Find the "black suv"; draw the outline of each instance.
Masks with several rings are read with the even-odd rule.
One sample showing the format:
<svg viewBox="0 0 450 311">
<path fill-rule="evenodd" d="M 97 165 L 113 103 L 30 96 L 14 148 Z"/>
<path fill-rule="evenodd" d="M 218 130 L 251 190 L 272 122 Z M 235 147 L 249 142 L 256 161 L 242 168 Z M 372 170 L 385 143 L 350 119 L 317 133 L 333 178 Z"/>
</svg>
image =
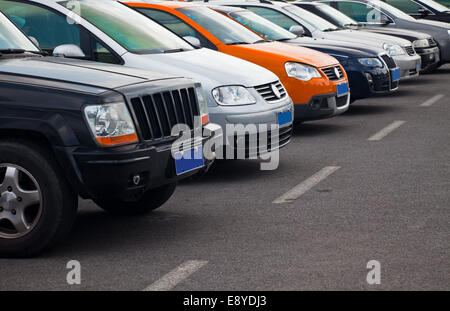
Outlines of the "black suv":
<svg viewBox="0 0 450 311">
<path fill-rule="evenodd" d="M 204 144 L 218 129 L 214 124 L 202 124 L 200 116 L 206 106 L 200 86 L 189 79 L 174 77 L 130 68 L 55 57 L 47 57 L 19 30 L 4 15 L 0 14 L 0 256 L 26 256 L 34 254 L 54 244 L 68 233 L 75 218 L 79 197 L 93 200 L 103 209 L 117 213 L 143 213 L 156 209 L 168 200 L 175 190 L 177 180 L 193 175 L 207 165 L 202 152 Z M 188 125 L 182 133 L 172 131 L 177 123 Z M 212 160 L 215 153 L 211 152 L 207 159 Z M 174 151 L 173 145 L 183 146 Z"/>
</svg>

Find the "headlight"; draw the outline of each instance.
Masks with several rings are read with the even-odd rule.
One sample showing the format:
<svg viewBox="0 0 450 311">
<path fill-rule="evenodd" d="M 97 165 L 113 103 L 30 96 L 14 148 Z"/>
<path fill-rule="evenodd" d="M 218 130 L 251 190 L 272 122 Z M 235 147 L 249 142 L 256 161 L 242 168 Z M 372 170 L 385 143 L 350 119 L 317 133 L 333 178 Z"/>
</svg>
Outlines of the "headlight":
<svg viewBox="0 0 450 311">
<path fill-rule="evenodd" d="M 429 47 L 429 43 L 427 39 L 419 39 L 421 40 L 417 40 L 413 42 L 414 49 L 415 48 L 424 48 Z"/>
<path fill-rule="evenodd" d="M 390 56 L 403 55 L 405 54 L 405 52 L 402 47 L 401 47 L 398 45 L 394 45 L 385 43 L 384 45 L 383 43 L 383 48 Z"/>
<path fill-rule="evenodd" d="M 450 30 L 448 30 L 448 34 L 450 35 Z"/>
<path fill-rule="evenodd" d="M 306 65 L 294 62 L 289 62 L 285 63 L 285 68 L 286 72 L 289 77 L 293 77 L 303 81 L 308 81 L 312 79 L 313 78 L 320 78 L 321 76 L 317 69 L 311 66 Z"/>
<path fill-rule="evenodd" d="M 196 84 L 195 87 L 197 97 L 199 105 L 200 113 L 202 124 L 205 124 L 209 122 L 209 116 L 207 104 L 206 100 L 204 96 L 204 92 L 203 89 L 200 84 Z"/>
<path fill-rule="evenodd" d="M 107 146 L 136 142 L 138 140 L 133 122 L 127 107 L 124 103 L 113 103 L 109 104 L 87 106 L 83 109 L 91 131 L 100 145 Z"/>
<path fill-rule="evenodd" d="M 219 105 L 233 106 L 242 105 L 246 105 L 255 104 L 256 100 L 246 88 L 242 86 L 223 86 L 225 87 L 220 87 L 213 89 L 212 94 L 214 98 Z"/>
<path fill-rule="evenodd" d="M 357 61 L 362 65 L 368 67 L 377 67 L 382 68 L 383 66 L 382 62 L 377 58 L 361 58 Z"/>
</svg>

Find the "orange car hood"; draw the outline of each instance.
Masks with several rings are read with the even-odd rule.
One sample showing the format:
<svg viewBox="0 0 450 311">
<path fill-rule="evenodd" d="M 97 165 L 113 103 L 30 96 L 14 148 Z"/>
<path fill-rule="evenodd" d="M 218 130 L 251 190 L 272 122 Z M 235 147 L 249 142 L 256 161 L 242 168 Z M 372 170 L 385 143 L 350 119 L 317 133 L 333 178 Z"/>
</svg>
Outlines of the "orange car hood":
<svg viewBox="0 0 450 311">
<path fill-rule="evenodd" d="M 261 56 L 261 52 L 265 52 L 269 54 L 277 55 L 278 57 L 283 56 L 285 57 L 285 61 L 295 61 L 315 66 L 320 68 L 335 65 L 339 63 L 335 58 L 327 54 L 320 52 L 311 49 L 279 42 L 266 42 L 262 43 L 239 45 L 234 46 L 245 49 L 250 53 L 254 51 Z"/>
</svg>

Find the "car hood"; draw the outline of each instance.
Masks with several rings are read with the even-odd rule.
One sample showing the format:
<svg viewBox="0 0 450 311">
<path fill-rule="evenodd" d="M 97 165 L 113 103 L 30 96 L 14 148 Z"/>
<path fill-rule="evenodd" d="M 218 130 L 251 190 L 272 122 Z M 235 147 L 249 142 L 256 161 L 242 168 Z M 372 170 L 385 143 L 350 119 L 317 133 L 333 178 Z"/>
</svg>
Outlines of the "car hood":
<svg viewBox="0 0 450 311">
<path fill-rule="evenodd" d="M 363 27 L 357 30 L 368 32 L 373 32 L 381 34 L 384 34 L 392 36 L 397 36 L 406 39 L 410 41 L 414 41 L 420 39 L 427 39 L 432 37 L 428 34 L 418 31 L 403 29 L 397 29 L 391 28 L 387 29 L 382 27 L 375 27 L 365 28 Z"/>
<path fill-rule="evenodd" d="M 326 34 L 326 38 L 331 39 L 346 41 L 382 48 L 384 43 L 401 45 L 402 46 L 411 46 L 411 42 L 407 40 L 392 36 L 376 33 L 365 32 L 356 30 L 350 30 L 340 30 L 329 32 L 325 32 L 322 34 Z"/>
<path fill-rule="evenodd" d="M 419 19 L 421 20 L 415 20 L 414 23 L 425 25 L 434 26 L 444 28 L 448 30 L 450 30 L 450 23 L 443 22 L 431 20 Z"/>
<path fill-rule="evenodd" d="M 313 49 L 319 49 L 321 52 L 326 53 L 334 57 L 341 56 L 352 58 L 369 57 L 375 57 L 384 50 L 369 47 L 363 48 L 358 47 L 358 45 L 347 42 L 343 43 L 338 41 L 332 40 L 314 38 L 304 37 L 298 37 L 300 38 L 293 39 L 286 41 L 282 41 L 285 43 L 293 44 Z"/>
<path fill-rule="evenodd" d="M 29 58 L 16 58 L 0 60 L 0 73 L 31 77 L 39 79 L 54 80 L 62 82 L 85 85 L 97 88 L 110 89 L 114 89 L 134 84 L 151 81 L 176 78 L 176 77 L 164 74 L 155 73 L 116 65 L 104 64 L 73 59 L 69 59 L 57 57 L 31 57 Z"/>
<path fill-rule="evenodd" d="M 276 57 L 280 59 L 280 64 L 283 64 L 287 61 L 295 61 L 318 67 L 325 67 L 337 64 L 338 62 L 335 58 L 326 54 L 311 49 L 279 42 L 266 42 L 262 43 L 239 45 L 235 45 L 234 47 L 242 49 L 247 53 L 257 52 L 260 56 L 262 51 L 269 57 Z"/>
<path fill-rule="evenodd" d="M 148 69 L 160 72 L 179 75 L 186 77 L 192 78 L 202 83 L 203 87 L 213 88 L 226 85 L 242 85 L 248 87 L 256 86 L 273 82 L 279 80 L 276 75 L 264 68 L 257 65 L 235 57 L 208 49 L 203 48 L 190 51 L 162 54 L 155 54 L 139 55 L 128 53 L 123 55 L 127 65 L 144 69 Z"/>
</svg>

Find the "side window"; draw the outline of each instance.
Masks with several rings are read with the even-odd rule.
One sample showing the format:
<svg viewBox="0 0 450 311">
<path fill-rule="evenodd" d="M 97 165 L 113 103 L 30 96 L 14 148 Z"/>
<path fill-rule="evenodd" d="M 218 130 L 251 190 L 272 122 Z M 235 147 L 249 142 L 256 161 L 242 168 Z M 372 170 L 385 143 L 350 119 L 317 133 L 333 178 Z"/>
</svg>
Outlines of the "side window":
<svg viewBox="0 0 450 311">
<path fill-rule="evenodd" d="M 93 42 L 93 52 L 92 54 L 93 58 L 92 60 L 99 62 L 114 64 L 122 64 L 121 59 L 120 59 L 101 43 L 98 41 L 94 39 Z"/>
<path fill-rule="evenodd" d="M 41 49 L 47 52 L 52 53 L 55 47 L 64 44 L 73 44 L 80 47 L 86 55 L 90 55 L 89 50 L 87 50 L 85 44 L 88 43 L 86 34 L 82 34 L 80 29 L 77 25 L 68 23 L 65 17 L 47 9 L 39 6 L 22 2 L 6 1 L 0 1 L 0 10 L 6 15 L 28 36 L 34 37 L 38 42 Z"/>
<path fill-rule="evenodd" d="M 261 7 L 249 6 L 248 7 L 244 7 L 247 9 L 262 17 L 267 19 L 281 27 L 287 30 L 289 30 L 291 26 L 296 25 L 301 25 L 294 20 L 287 16 L 275 10 Z"/>
<path fill-rule="evenodd" d="M 151 19 L 167 28 L 173 32 L 180 37 L 191 36 L 197 38 L 200 42 L 202 46 L 208 48 L 212 49 L 217 50 L 214 44 L 209 41 L 209 40 L 196 30 L 192 27 L 179 18 L 169 13 L 158 10 L 145 8 L 138 8 L 137 10 L 143 14 Z"/>
<path fill-rule="evenodd" d="M 338 2 L 338 10 L 359 22 L 375 22 L 379 20 L 380 15 L 379 11 L 363 3 L 357 2 L 349 2 L 342 1 Z"/>
<path fill-rule="evenodd" d="M 386 4 L 387 3 L 395 7 L 408 14 L 417 14 L 419 10 L 422 6 L 410 0 L 386 0 Z"/>
</svg>

